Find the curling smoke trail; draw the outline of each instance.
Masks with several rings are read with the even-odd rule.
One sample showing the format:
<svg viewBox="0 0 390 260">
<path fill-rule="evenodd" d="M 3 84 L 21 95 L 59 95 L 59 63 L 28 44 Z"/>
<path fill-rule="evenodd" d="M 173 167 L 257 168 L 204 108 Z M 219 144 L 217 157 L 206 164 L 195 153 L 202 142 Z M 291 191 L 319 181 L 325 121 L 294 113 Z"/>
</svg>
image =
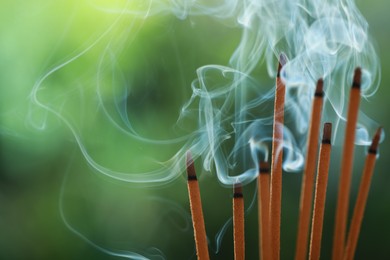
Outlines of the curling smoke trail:
<svg viewBox="0 0 390 260">
<path fill-rule="evenodd" d="M 297 171 L 302 169 L 310 104 L 318 77 L 324 79 L 327 114 L 323 120 L 333 121 L 336 128 L 345 122 L 345 103 L 354 68 L 358 66 L 363 68 L 362 96 L 367 98 L 374 94 L 378 87 L 380 78 L 378 58 L 368 35 L 368 25 L 353 1 L 257 1 L 251 0 L 199 1 L 116 1 L 112 3 L 93 3 L 93 7 L 111 14 L 117 14 L 118 18 L 89 46 L 67 61 L 53 68 L 36 83 L 31 94 L 33 103 L 57 116 L 71 131 L 87 162 L 98 172 L 121 181 L 154 185 L 164 184 L 176 178 L 183 172 L 185 151 L 191 150 L 195 158 L 201 156 L 206 171 L 214 171 L 222 184 L 231 185 L 238 181 L 245 184 L 255 180 L 257 173 L 257 159 L 260 154 L 267 155 L 271 139 L 272 113 L 269 108 L 273 98 L 273 85 L 261 82 L 255 78 L 256 68 L 264 62 L 270 78 L 275 78 L 276 58 L 283 51 L 289 58 L 280 75 L 287 86 L 286 107 L 288 120 L 286 124 L 284 139 L 285 156 L 283 166 L 285 171 Z M 197 78 L 191 83 L 192 95 L 182 108 L 177 121 L 179 126 L 196 118 L 198 124 L 191 129 L 176 132 L 168 137 L 161 135 L 148 135 L 137 129 L 133 120 L 134 110 L 129 99 L 137 86 L 127 79 L 120 65 L 120 55 L 136 41 L 146 22 L 154 17 L 173 17 L 181 21 L 192 17 L 207 16 L 222 24 L 241 30 L 241 38 L 228 63 L 223 65 L 205 64 L 197 69 Z M 157 147 L 170 153 L 169 157 L 159 158 L 152 153 L 148 155 L 150 168 L 118 169 L 93 154 L 90 138 L 83 131 L 83 121 L 85 117 L 106 122 L 111 132 L 122 136 L 138 146 Z M 92 75 L 96 74 L 94 83 L 85 84 L 74 82 L 71 88 L 62 93 L 50 85 L 50 79 L 62 70 L 78 61 L 102 44 L 106 46 L 100 56 L 96 66 L 88 69 Z M 361 112 L 356 143 L 365 145 L 369 143 L 368 138 L 376 127 L 375 123 Z M 73 114 L 66 111 L 70 99 L 80 106 L 79 118 L 74 118 Z M 182 77 L 181 71 L 167 71 Z M 182 85 L 174 88 L 186 88 L 190 86 Z M 52 100 L 59 100 L 59 105 Z"/>
</svg>

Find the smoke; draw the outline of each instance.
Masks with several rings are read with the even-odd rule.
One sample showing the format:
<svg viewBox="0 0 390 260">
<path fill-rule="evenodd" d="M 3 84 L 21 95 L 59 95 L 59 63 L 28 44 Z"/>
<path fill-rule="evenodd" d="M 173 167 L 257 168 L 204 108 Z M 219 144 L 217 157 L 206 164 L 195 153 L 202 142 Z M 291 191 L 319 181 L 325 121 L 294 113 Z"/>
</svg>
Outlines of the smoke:
<svg viewBox="0 0 390 260">
<path fill-rule="evenodd" d="M 324 78 L 326 113 L 323 118 L 341 129 L 345 120 L 347 102 L 354 69 L 359 65 L 363 72 L 362 98 L 368 98 L 376 92 L 380 79 L 379 61 L 369 37 L 367 23 L 353 1 L 174 1 L 167 1 L 99 1 L 88 2 L 92 8 L 117 16 L 110 26 L 85 48 L 68 60 L 54 67 L 37 82 L 31 93 L 31 101 L 39 107 L 53 114 L 70 129 L 86 160 L 97 172 L 121 181 L 151 185 L 161 185 L 173 180 L 183 172 L 185 151 L 191 150 L 195 157 L 201 157 L 204 169 L 215 173 L 221 184 L 230 185 L 238 181 L 246 184 L 256 178 L 258 158 L 263 155 L 267 160 L 272 134 L 272 106 L 274 87 L 272 80 L 276 76 L 277 58 L 283 51 L 289 59 L 281 71 L 281 77 L 287 86 L 286 101 L 286 125 L 284 145 L 285 155 L 283 167 L 285 171 L 298 171 L 302 169 L 311 103 L 316 81 L 320 78 Z M 203 64 L 196 69 L 196 79 L 191 79 L 183 69 L 188 62 L 178 46 L 179 37 L 188 38 L 190 44 L 202 43 L 207 45 L 210 40 L 206 38 L 197 41 L 189 32 L 183 35 L 175 32 L 175 25 L 191 20 L 194 28 L 202 16 L 219 26 L 240 32 L 238 43 L 226 64 Z M 356 143 L 367 145 L 377 124 L 361 111 Z M 97 64 L 81 67 L 77 75 L 66 74 L 67 68 L 74 66 L 83 66 L 82 60 L 92 57 L 98 56 Z M 172 101 L 168 95 L 174 91 L 178 96 L 186 96 L 190 87 L 192 95 L 183 103 Z M 54 80 L 61 74 L 69 76 L 65 86 L 56 86 Z M 45 118 L 37 120 L 32 115 L 31 122 L 41 128 L 46 125 Z M 258 74 L 262 64 L 266 67 L 268 77 L 260 79 Z M 155 31 L 148 32 L 148 23 L 161 23 Z M 164 74 L 174 75 L 176 81 L 164 80 Z M 172 48 L 167 52 L 176 56 L 164 57 L 165 48 Z M 194 57 L 190 45 L 187 53 L 189 58 Z M 172 114 L 177 114 L 177 121 L 170 120 Z M 140 39 L 149 43 L 140 47 Z M 174 66 L 167 64 L 167 59 L 171 59 Z M 211 53 L 218 49 L 207 49 Z M 335 136 L 341 131 L 336 128 Z M 131 159 L 131 163 L 122 163 Z M 110 153 L 110 160 L 105 158 Z"/>
</svg>

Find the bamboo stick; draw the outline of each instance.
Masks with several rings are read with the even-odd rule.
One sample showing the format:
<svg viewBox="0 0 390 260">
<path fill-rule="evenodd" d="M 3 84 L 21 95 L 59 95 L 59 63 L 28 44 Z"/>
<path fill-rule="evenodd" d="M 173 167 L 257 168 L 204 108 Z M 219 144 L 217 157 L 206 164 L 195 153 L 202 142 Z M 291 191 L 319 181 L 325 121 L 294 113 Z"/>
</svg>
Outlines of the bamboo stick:
<svg viewBox="0 0 390 260">
<path fill-rule="evenodd" d="M 355 130 L 357 122 L 360 99 L 361 69 L 357 68 L 355 71 L 350 97 L 347 120 L 346 130 L 340 177 L 339 187 L 335 221 L 335 225 L 332 258 L 334 260 L 341 260 L 343 256 L 343 252 L 345 247 L 345 241 L 347 226 L 347 219 L 349 203 L 349 198 L 353 165 Z"/>
<path fill-rule="evenodd" d="M 193 226 L 194 230 L 194 236 L 196 247 L 196 251 L 198 260 L 208 260 L 209 258 L 208 246 L 203 214 L 202 207 L 200 192 L 193 160 L 190 152 L 187 152 L 187 157 L 186 164 L 188 181 L 187 183 L 192 219 Z"/>
<path fill-rule="evenodd" d="M 316 89 L 312 106 L 312 110 L 307 145 L 305 168 L 302 180 L 300 204 L 300 209 L 298 227 L 296 251 L 295 260 L 305 260 L 307 255 L 308 242 L 310 225 L 310 220 L 312 205 L 315 170 L 318 146 L 318 138 L 320 130 L 321 117 L 323 105 L 323 81 L 321 78 L 317 83 Z"/>
<path fill-rule="evenodd" d="M 244 230 L 245 226 L 244 221 L 244 201 L 241 184 L 234 184 L 233 205 L 233 226 L 234 248 L 234 260 L 245 260 L 245 234 Z"/>
<path fill-rule="evenodd" d="M 259 227 L 259 248 L 260 250 L 259 255 L 261 260 L 269 260 L 271 255 L 270 250 L 271 250 L 270 246 L 269 217 L 270 183 L 270 179 L 269 164 L 266 162 L 261 162 L 259 165 L 258 188 L 259 189 L 258 193 Z"/>
<path fill-rule="evenodd" d="M 377 151 L 380 139 L 382 129 L 380 127 L 376 133 L 373 139 L 369 150 L 367 155 L 362 177 L 354 210 L 347 242 L 345 253 L 344 260 L 352 260 L 354 257 L 356 249 L 363 217 L 366 204 L 371 182 L 372 177 L 376 161 L 377 155 Z"/>
<path fill-rule="evenodd" d="M 276 80 L 276 86 L 274 108 L 273 136 L 272 143 L 272 157 L 271 180 L 270 204 L 271 235 L 272 259 L 280 259 L 280 236 L 281 214 L 282 177 L 282 168 L 283 146 L 283 134 L 284 114 L 285 92 L 285 85 L 280 77 L 280 73 L 283 65 L 285 64 L 287 59 L 285 55 L 281 53 L 279 60 L 278 74 Z"/>
<path fill-rule="evenodd" d="M 332 127 L 331 123 L 325 123 L 323 132 L 323 136 L 322 143 L 320 149 L 320 154 L 318 164 L 317 177 L 315 195 L 313 214 L 312 223 L 312 227 L 310 243 L 309 260 L 316 260 L 320 259 L 320 254 L 322 235 L 323 223 L 323 219 L 325 207 L 326 196 L 326 192 L 328 180 L 328 175 L 330 162 L 331 146 L 331 137 Z"/>
</svg>

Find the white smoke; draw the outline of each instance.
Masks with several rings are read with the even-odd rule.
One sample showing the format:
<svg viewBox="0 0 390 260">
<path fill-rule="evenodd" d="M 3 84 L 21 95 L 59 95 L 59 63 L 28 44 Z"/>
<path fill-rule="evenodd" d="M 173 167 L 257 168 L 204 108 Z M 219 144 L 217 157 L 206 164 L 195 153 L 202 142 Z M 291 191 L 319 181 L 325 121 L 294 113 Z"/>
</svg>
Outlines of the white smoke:
<svg viewBox="0 0 390 260">
<path fill-rule="evenodd" d="M 368 25 L 353 1 L 323 1 L 217 0 L 213 1 L 173 0 L 123 1 L 89 1 L 91 7 L 117 16 L 117 20 L 91 44 L 77 55 L 49 71 L 34 87 L 31 96 L 33 103 L 56 115 L 70 129 L 86 160 L 98 173 L 126 182 L 153 185 L 164 184 L 178 177 L 184 171 L 186 150 L 191 150 L 195 158 L 201 157 L 205 170 L 215 172 L 221 184 L 230 185 L 238 181 L 247 184 L 257 176 L 257 157 L 267 155 L 272 135 L 272 108 L 274 85 L 267 83 L 276 76 L 277 58 L 283 51 L 287 55 L 288 61 L 281 71 L 281 77 L 287 86 L 286 101 L 286 117 L 284 171 L 297 171 L 302 169 L 308 120 L 315 84 L 319 78 L 324 78 L 325 104 L 328 112 L 323 118 L 337 126 L 345 122 L 346 106 L 354 69 L 359 66 L 363 72 L 362 97 L 367 98 L 373 95 L 378 87 L 380 79 L 379 62 L 368 33 Z M 191 18 L 204 16 L 235 30 L 240 30 L 241 38 L 227 64 L 204 64 L 196 70 L 197 78 L 189 85 L 176 86 L 176 88 L 192 88 L 192 95 L 182 108 L 176 124 L 182 127 L 196 119 L 195 126 L 190 130 L 164 136 L 163 131 L 156 126 L 159 135 L 152 136 L 138 130 L 132 116 L 136 113 L 128 102 L 128 97 L 136 90 L 136 86 L 126 79 L 120 68 L 121 57 L 145 28 L 142 24 L 161 17 L 175 17 L 178 23 Z M 116 167 L 95 155 L 82 128 L 85 118 L 89 121 L 100 120 L 110 126 L 113 136 L 120 135 L 128 139 L 134 152 L 129 152 L 128 157 L 140 155 L 144 151 L 161 150 L 170 155 L 160 157 L 153 153 L 147 154 L 149 167 Z M 66 106 L 53 105 L 52 100 L 45 96 L 45 91 L 52 88 L 49 79 L 102 44 L 106 45 L 96 65 L 96 82 L 86 86 L 72 82 L 72 87 L 58 96 L 79 106 L 83 113 L 78 113 L 79 119 L 67 114 Z M 371 133 L 376 127 L 376 123 L 360 112 L 359 128 L 357 134 L 356 144 L 368 144 Z M 262 82 L 254 76 L 262 63 L 266 66 L 269 77 Z M 86 109 L 84 96 L 95 95 L 95 109 Z M 120 41 L 116 41 L 114 31 L 123 30 Z M 125 58 L 132 60 L 142 61 L 142 57 L 136 55 Z M 183 73 L 179 70 L 168 72 L 183 78 Z M 160 32 L 162 36 L 170 29 L 162 26 Z M 157 53 L 164 52 L 156 45 Z M 141 75 L 130 75 L 131 79 Z"/>
</svg>

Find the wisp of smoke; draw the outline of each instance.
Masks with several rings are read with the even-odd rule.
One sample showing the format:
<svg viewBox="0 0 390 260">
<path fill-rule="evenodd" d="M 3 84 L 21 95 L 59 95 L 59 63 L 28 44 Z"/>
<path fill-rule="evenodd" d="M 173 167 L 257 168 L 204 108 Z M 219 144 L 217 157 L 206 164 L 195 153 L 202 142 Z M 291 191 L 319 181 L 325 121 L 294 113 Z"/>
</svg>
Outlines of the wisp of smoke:
<svg viewBox="0 0 390 260">
<path fill-rule="evenodd" d="M 177 178 L 184 170 L 184 157 L 187 150 L 191 150 L 195 158 L 201 157 L 204 169 L 215 173 L 221 184 L 230 185 L 238 181 L 244 184 L 251 182 L 257 175 L 258 157 L 267 158 L 272 135 L 272 116 L 273 84 L 259 82 L 254 75 L 261 64 L 265 65 L 270 79 L 275 78 L 277 58 L 283 52 L 288 58 L 280 76 L 287 86 L 286 107 L 287 121 L 285 126 L 284 145 L 285 154 L 283 165 L 285 171 L 299 171 L 303 164 L 309 111 L 316 81 L 320 78 L 324 78 L 326 109 L 325 120 L 333 122 L 339 128 L 345 120 L 346 101 L 354 69 L 358 66 L 362 68 L 363 74 L 362 96 L 367 99 L 376 92 L 380 79 L 380 71 L 378 59 L 368 33 L 368 25 L 352 0 L 334 1 L 317 1 L 222 0 L 216 1 L 174 0 L 126 1 L 90 1 L 91 7 L 117 16 L 114 22 L 90 44 L 76 55 L 53 68 L 36 83 L 31 93 L 32 103 L 55 115 L 72 133 L 86 160 L 97 172 L 121 181 L 151 185 L 162 185 Z M 178 24 L 194 17 L 207 17 L 218 23 L 240 31 L 241 35 L 239 42 L 226 64 L 204 64 L 194 71 L 197 76 L 191 84 L 173 86 L 177 90 L 191 88 L 192 94 L 178 112 L 177 121 L 172 123 L 178 129 L 165 135 L 165 129 L 156 124 L 153 135 L 137 128 L 143 111 L 137 111 L 136 100 L 130 98 L 136 93 L 147 93 L 146 97 L 165 94 L 163 83 L 152 82 L 142 90 L 133 82 L 142 76 L 145 83 L 151 76 L 146 73 L 126 75 L 121 66 L 121 57 L 141 36 L 147 22 L 162 17 L 175 18 Z M 84 68 L 83 77 L 95 78 L 86 82 L 79 78 L 72 80 L 67 88 L 53 85 L 51 80 L 60 72 L 104 45 L 97 64 Z M 115 166 L 96 154 L 98 145 L 134 159 L 132 164 L 121 167 Z M 376 123 L 360 111 L 359 126 L 356 144 L 367 145 Z M 118 136 L 129 141 L 119 148 L 106 146 Z M 181 63 L 176 70 L 166 72 L 179 78 L 187 76 L 179 69 L 185 65 Z M 128 59 L 136 61 L 142 66 L 143 56 L 132 52 Z M 103 122 L 105 129 L 84 128 L 96 122 Z M 103 140 L 99 137 L 100 131 L 106 132 L 112 140 Z M 153 48 L 156 56 L 164 52 L 157 44 Z M 171 29 L 162 27 L 158 28 L 162 36 Z M 41 127 L 45 125 L 45 118 L 39 123 L 32 118 L 32 122 Z M 94 131 L 96 139 L 92 140 L 86 131 Z M 158 88 L 146 89 L 153 84 L 161 84 Z M 156 116 L 147 122 L 160 122 Z M 155 151 L 165 151 L 164 156 Z"/>
</svg>

